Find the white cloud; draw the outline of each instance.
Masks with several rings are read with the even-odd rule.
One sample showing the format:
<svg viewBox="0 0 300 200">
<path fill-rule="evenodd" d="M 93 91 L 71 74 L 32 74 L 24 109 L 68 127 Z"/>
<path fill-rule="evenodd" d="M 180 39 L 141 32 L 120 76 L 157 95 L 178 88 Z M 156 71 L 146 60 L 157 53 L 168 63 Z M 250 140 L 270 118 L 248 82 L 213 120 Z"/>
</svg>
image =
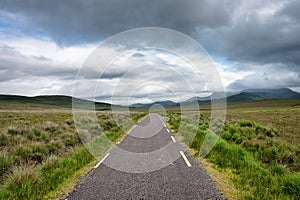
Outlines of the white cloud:
<svg viewBox="0 0 300 200">
<path fill-rule="evenodd" d="M 237 90 L 247 89 L 252 88 L 252 89 L 261 88 L 275 88 L 292 87 L 290 88 L 297 87 L 300 83 L 300 77 L 298 73 L 286 70 L 282 69 L 284 70 L 272 72 L 260 72 L 253 74 L 248 75 L 243 78 L 244 79 L 239 79 L 235 81 L 229 85 L 229 88 Z"/>
<path fill-rule="evenodd" d="M 27 96 L 48 95 L 55 94 L 59 94 L 70 95 L 72 94 L 71 90 L 70 92 L 62 93 L 58 92 L 64 85 L 69 84 L 73 81 L 68 81 L 60 80 L 59 78 L 55 77 L 45 77 L 29 76 L 25 76 L 27 77 L 23 77 L 3 82 L 0 82 L 1 93 L 6 94 L 15 94 Z"/>
<path fill-rule="evenodd" d="M 81 66 L 90 53 L 94 50 L 96 46 L 95 44 L 85 45 L 81 45 L 66 47 L 60 47 L 53 41 L 48 38 L 40 39 L 32 37 L 17 37 L 6 39 L 5 40 L 5 36 L 0 34 L 0 40 L 4 41 L 5 44 L 19 52 L 22 55 L 28 58 L 33 57 L 37 58 L 40 57 L 48 58 L 51 62 L 52 66 L 62 66 L 70 68 L 76 69 Z"/>
<path fill-rule="evenodd" d="M 137 0 L 127 1 L 119 0 L 115 1 L 100 1 L 94 2 L 80 1 L 58 9 L 61 1 L 29 1 L 6 1 L 2 3 L 0 10 L 0 39 L 5 45 L 0 44 L 0 71 L 1 93 L 22 94 L 51 94 L 59 93 L 70 94 L 73 86 L 72 82 L 77 71 L 97 45 L 93 42 L 101 40 L 120 32 L 132 28 L 146 26 L 154 26 L 170 28 L 189 35 L 206 47 L 208 51 L 218 57 L 224 58 L 227 62 L 216 62 L 217 69 L 223 81 L 225 88 L 238 90 L 248 87 L 288 87 L 299 88 L 300 61 L 299 50 L 300 44 L 299 36 L 300 28 L 299 1 L 295 0 L 237 1 L 201 1 L 195 0 L 187 2 L 170 0 L 159 1 L 154 4 L 148 1 L 141 2 Z M 114 94 L 120 98 L 133 90 L 138 85 L 150 82 L 163 85 L 178 94 L 183 98 L 194 95 L 190 90 L 190 86 L 183 81 L 187 80 L 197 89 L 195 93 L 212 88 L 218 79 L 216 71 L 199 62 L 202 67 L 200 71 L 205 78 L 199 78 L 199 74 L 195 74 L 190 66 L 182 60 L 163 52 L 155 51 L 148 51 L 146 56 L 141 52 L 133 57 L 134 52 L 121 58 L 115 66 L 111 66 L 104 72 L 105 66 L 97 56 L 108 57 L 120 53 L 116 49 L 102 46 L 97 52 L 80 78 L 86 79 L 83 85 L 82 94 L 90 94 L 89 90 L 103 71 L 103 88 L 98 90 L 96 95 L 109 96 Z M 184 44 L 175 38 L 171 45 L 185 52 Z M 145 66 L 143 71 L 133 71 L 124 76 L 133 66 L 138 67 Z M 156 44 L 164 44 L 166 38 L 150 40 Z M 158 99 L 160 95 L 149 97 L 139 97 L 143 102 L 154 98 Z M 123 80 L 121 86 L 113 90 L 120 78 Z M 21 91 L 17 88 L 18 84 L 22 86 L 21 81 L 26 89 Z M 145 87 L 140 93 L 147 94 Z M 167 96 L 166 92 L 160 91 L 162 95 Z M 154 92 L 160 89 L 153 86 Z M 113 15 L 113 11 L 117 11 L 118 15 Z M 146 65 L 153 66 L 146 69 Z"/>
<path fill-rule="evenodd" d="M 39 39 L 31 37 L 20 37 L 12 38 L 14 37 L 6 38 L 0 34 L 0 38 L 3 42 L 0 46 L 0 77 L 1 93 L 10 94 L 35 95 L 54 94 L 61 94 L 72 95 L 72 90 L 68 91 L 62 89 L 67 85 L 73 84 L 72 83 L 78 70 L 87 57 L 94 49 L 96 45 L 81 45 L 69 47 L 58 47 L 55 42 L 48 39 Z"/>
<path fill-rule="evenodd" d="M 225 64 L 217 62 L 214 62 L 215 65 L 219 73 L 222 80 L 224 86 L 228 92 L 230 92 L 230 88 L 228 88 L 229 85 L 234 82 L 238 80 L 240 80 L 244 78 L 249 75 L 253 74 L 254 72 L 250 70 L 244 71 L 239 71 L 233 70 L 233 69 L 232 65 Z"/>
<path fill-rule="evenodd" d="M 1 93 L 28 95 L 61 94 L 72 95 L 75 79 L 75 74 L 85 61 L 89 58 L 83 69 L 83 76 L 79 77 L 80 83 L 77 87 L 77 91 L 76 96 L 85 97 L 101 96 L 109 102 L 111 95 L 117 104 L 126 104 L 130 99 L 139 100 L 146 102 L 164 100 L 182 101 L 195 96 L 201 95 L 200 93 L 207 90 L 205 82 L 209 78 L 203 79 L 188 62 L 173 54 L 162 50 L 157 51 L 152 49 L 139 50 L 138 52 L 128 52 L 117 59 L 108 68 L 102 67 L 101 58 L 118 56 L 118 50 L 108 47 L 104 47 L 98 48 L 95 52 L 96 44 L 65 47 L 57 46 L 54 42 L 49 39 L 41 39 L 30 37 L 23 37 L 19 38 L 10 38 L 5 40 L 5 45 L 2 46 L 0 58 L 3 64 L 0 71 L 0 77 L 4 78 L 0 81 Z M 226 76 L 225 69 L 221 74 Z M 102 73 L 102 80 L 98 79 Z M 12 76 L 7 76 L 8 71 Z M 233 77 L 230 73 L 229 78 Z M 7 79 L 4 80 L 5 75 Z"/>
</svg>

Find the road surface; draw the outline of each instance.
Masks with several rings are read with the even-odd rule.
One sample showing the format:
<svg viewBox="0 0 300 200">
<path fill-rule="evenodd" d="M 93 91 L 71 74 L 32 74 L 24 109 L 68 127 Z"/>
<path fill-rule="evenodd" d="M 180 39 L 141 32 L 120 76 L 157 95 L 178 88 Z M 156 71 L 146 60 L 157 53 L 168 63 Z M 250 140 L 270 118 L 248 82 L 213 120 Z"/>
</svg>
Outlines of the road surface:
<svg viewBox="0 0 300 200">
<path fill-rule="evenodd" d="M 194 159 L 190 155 L 165 125 L 163 118 L 157 114 L 152 113 L 147 116 L 130 131 L 127 136 L 104 157 L 87 176 L 83 178 L 74 191 L 69 194 L 67 200 L 76 199 L 173 199 L 225 199 L 217 189 L 215 184 L 206 173 L 200 163 Z"/>
</svg>

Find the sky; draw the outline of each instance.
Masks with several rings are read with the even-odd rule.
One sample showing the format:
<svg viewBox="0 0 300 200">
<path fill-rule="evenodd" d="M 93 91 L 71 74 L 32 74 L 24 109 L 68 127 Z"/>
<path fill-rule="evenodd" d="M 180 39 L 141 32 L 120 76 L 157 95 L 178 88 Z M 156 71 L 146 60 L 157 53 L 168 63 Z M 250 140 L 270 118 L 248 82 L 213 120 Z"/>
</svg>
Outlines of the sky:
<svg viewBox="0 0 300 200">
<path fill-rule="evenodd" d="M 201 45 L 210 57 L 220 76 L 226 91 L 235 92 L 250 88 L 290 88 L 300 93 L 300 0 L 249 0 L 245 1 L 233 0 L 133 0 L 54 0 L 50 1 L 30 0 L 0 0 L 0 93 L 31 96 L 56 94 L 73 95 L 78 70 L 82 68 L 93 51 L 107 39 L 118 33 L 135 28 L 148 27 L 161 27 L 177 31 L 190 37 Z M 159 51 L 143 49 L 135 52 L 129 52 L 114 63 L 102 77 L 99 73 L 107 66 L 97 65 L 102 70 L 91 70 L 88 76 L 81 78 L 87 90 L 91 88 L 89 84 L 98 84 L 94 95 L 100 100 L 109 102 L 112 96 L 116 99 L 115 104 L 128 104 L 142 102 L 149 102 L 168 99 L 176 101 L 190 98 L 196 95 L 200 96 L 208 93 L 205 81 L 198 79 L 189 69 L 189 64 L 167 51 Z M 105 55 L 118 55 L 118 49 L 114 47 L 103 47 L 101 52 Z M 193 86 L 196 91 L 190 92 L 188 84 Z M 163 44 L 166 40 L 157 38 L 157 42 Z M 172 69 L 176 69 L 181 74 L 176 74 Z M 90 97 L 90 93 L 81 95 Z"/>
</svg>

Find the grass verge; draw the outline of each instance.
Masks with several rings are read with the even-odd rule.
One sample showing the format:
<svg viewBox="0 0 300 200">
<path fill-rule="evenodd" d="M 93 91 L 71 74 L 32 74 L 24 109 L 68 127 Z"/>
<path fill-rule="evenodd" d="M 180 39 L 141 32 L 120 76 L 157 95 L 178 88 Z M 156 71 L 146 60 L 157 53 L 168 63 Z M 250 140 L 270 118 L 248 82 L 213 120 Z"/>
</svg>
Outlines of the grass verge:
<svg viewBox="0 0 300 200">
<path fill-rule="evenodd" d="M 210 164 L 208 169 L 216 169 L 219 175 L 225 179 L 229 178 L 228 182 L 233 184 L 236 195 L 230 195 L 232 189 L 228 188 L 220 181 L 216 178 L 220 188 L 229 199 L 300 199 L 300 177 L 299 170 L 300 166 L 299 157 L 300 153 L 299 146 L 287 143 L 281 138 L 282 134 L 272 127 L 265 127 L 250 120 L 236 120 L 227 121 L 222 132 L 221 136 L 214 147 L 207 156 L 206 159 Z M 180 113 L 168 113 L 169 120 L 168 123 L 171 129 L 179 136 L 180 140 L 190 148 L 195 156 L 198 156 L 202 145 L 207 133 L 212 133 L 208 128 L 208 122 L 209 118 L 202 115 L 195 116 L 195 113 L 189 117 L 182 117 Z M 196 123 L 191 122 L 196 119 Z M 213 170 L 209 170 L 213 173 Z M 197 126 L 192 125 L 197 124 Z"/>
<path fill-rule="evenodd" d="M 51 199 L 60 195 L 64 189 L 71 188 L 78 181 L 79 177 L 89 171 L 90 167 L 97 161 L 84 146 L 83 146 L 77 133 L 76 134 L 74 123 L 70 114 L 66 113 L 60 114 L 58 113 L 46 115 L 44 113 L 42 118 L 40 114 L 16 113 L 0 113 L 5 117 L 0 123 L 4 125 L 1 130 L 0 135 L 1 140 L 0 151 L 1 162 L 0 167 L 1 172 L 0 199 Z M 143 117 L 147 113 L 132 113 L 133 120 L 126 120 L 121 124 L 122 128 L 118 127 L 110 113 L 104 113 L 97 116 L 99 120 L 99 125 L 104 129 L 104 134 L 97 136 L 93 142 L 101 140 L 101 138 L 107 138 L 113 143 L 121 139 L 125 134 L 124 130 L 128 130 L 139 118 Z M 100 157 L 107 151 L 110 146 L 103 146 L 97 150 Z M 11 123 L 19 122 L 17 126 L 12 126 Z"/>
</svg>

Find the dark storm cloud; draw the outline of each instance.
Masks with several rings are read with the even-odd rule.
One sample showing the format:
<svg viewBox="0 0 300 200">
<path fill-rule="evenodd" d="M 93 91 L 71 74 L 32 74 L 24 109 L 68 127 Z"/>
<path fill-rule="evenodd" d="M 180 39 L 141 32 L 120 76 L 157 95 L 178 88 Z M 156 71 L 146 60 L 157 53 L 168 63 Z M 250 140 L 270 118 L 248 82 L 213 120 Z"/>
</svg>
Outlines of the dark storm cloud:
<svg viewBox="0 0 300 200">
<path fill-rule="evenodd" d="M 4 70 L 0 69 L 0 82 L 3 82 L 13 80 L 18 78 L 24 76 L 24 73 L 23 73 L 19 71 L 12 71 Z"/>
<path fill-rule="evenodd" d="M 210 50 L 215 54 L 226 58 L 227 60 L 232 61 L 261 64 L 274 63 L 285 63 L 290 66 L 299 65 L 300 63 L 300 39 L 299 35 L 300 29 L 299 16 L 300 3 L 293 1 L 287 2 L 280 8 L 269 13 L 264 13 L 263 8 L 268 8 L 268 4 L 280 5 L 280 1 L 267 1 L 267 2 L 259 4 L 252 10 L 247 7 L 240 10 L 241 14 L 234 16 L 234 21 L 230 26 L 214 29 L 206 29 L 200 37 L 200 41 Z M 286 17 L 287 14 L 290 17 Z"/>
<path fill-rule="evenodd" d="M 120 78 L 127 72 L 113 72 L 109 73 L 102 73 L 101 76 L 98 76 L 102 79 L 111 79 Z"/>
<path fill-rule="evenodd" d="M 0 31 L 9 35 L 33 35 L 38 38 L 43 37 L 50 38 L 62 47 L 101 41 L 117 33 L 133 28 L 149 26 L 155 26 L 169 28 L 185 33 L 198 41 L 214 57 L 219 57 L 226 61 L 225 64 L 229 66 L 231 72 L 249 71 L 253 73 L 228 85 L 232 89 L 262 87 L 300 87 L 299 79 L 300 75 L 300 0 L 268 0 L 264 1 L 256 0 L 247 1 L 227 0 L 155 0 L 151 1 L 145 0 L 57 0 L 50 1 L 30 0 L 2 0 L 0 10 Z M 0 71 L 1 79 L 18 77 L 23 73 L 32 73 L 42 76 L 54 74 L 63 77 L 70 76 L 75 72 L 63 66 L 51 67 L 47 64 L 53 62 L 46 57 L 39 56 L 27 57 L 8 47 L 4 47 L 6 54 L 0 55 Z M 114 79 L 124 75 L 120 72 L 113 71 L 104 74 L 105 79 Z M 132 58 L 140 59 L 144 56 L 133 53 Z M 94 77 L 96 73 L 92 72 L 90 77 Z M 12 59 L 3 55 L 10 55 Z"/>
<path fill-rule="evenodd" d="M 291 0 L 293 1 L 267 1 L 263 2 L 259 1 L 244 1 L 234 12 L 232 16 L 232 23 L 225 27 L 209 28 L 203 30 L 200 35 L 198 41 L 210 52 L 217 56 L 225 58 L 229 63 L 234 63 L 230 68 L 237 73 L 241 71 L 251 71 L 253 75 L 248 76 L 243 79 L 236 81 L 229 85 L 230 89 L 246 88 L 295 87 L 299 87 L 300 82 L 295 80 L 300 77 L 300 17 L 299 13 L 300 5 L 299 1 Z M 280 75 L 284 73 L 286 77 Z M 267 79 L 265 74 L 268 74 Z M 242 5 L 248 3 L 249 5 Z"/>
<path fill-rule="evenodd" d="M 112 35 L 131 28 L 150 26 L 156 26 L 175 29 L 190 35 L 194 34 L 197 28 L 209 27 L 212 28 L 227 25 L 230 21 L 231 1 L 190 0 L 189 1 L 177 0 L 156 0 L 152 1 L 144 0 L 113 0 L 109 1 L 103 0 L 63 0 L 65 1 L 57 0 L 50 1 L 30 0 L 25 1 L 19 0 L 4 0 L 1 4 L 1 9 L 7 12 L 16 13 L 25 17 L 25 23 L 39 30 L 44 32 L 61 44 L 71 44 L 85 42 L 90 42 L 102 40 Z M 11 23 L 17 23 L 12 21 Z"/>
<path fill-rule="evenodd" d="M 99 41 L 122 31 L 137 27 L 156 26 L 174 29 L 191 36 L 200 42 L 212 54 L 224 57 L 228 60 L 241 62 L 272 63 L 284 62 L 292 65 L 300 63 L 300 36 L 299 12 L 300 3 L 296 0 L 288 1 L 274 10 L 272 14 L 261 14 L 261 10 L 275 5 L 280 5 L 282 1 L 250 1 L 231 1 L 191 0 L 187 1 L 179 0 L 156 0 L 152 1 L 144 0 L 114 0 L 110 1 L 100 0 L 80 0 L 64 1 L 58 0 L 48 1 L 30 0 L 26 1 L 18 0 L 6 0 L 1 2 L 1 10 L 19 15 L 23 17 L 21 29 L 26 32 L 34 29 L 48 35 L 61 45 L 69 45 L 80 43 Z M 8 23 L 17 23 L 15 19 Z"/>
<path fill-rule="evenodd" d="M 299 10 L 300 6 L 300 1 L 296 0 L 293 0 L 291 1 L 287 3 L 286 3 L 284 7 L 278 11 L 278 14 L 281 15 L 285 15 L 289 17 L 297 22 L 299 22 L 300 20 L 300 14 Z"/>
<path fill-rule="evenodd" d="M 134 57 L 144 57 L 144 55 L 140 53 L 135 53 L 131 56 Z"/>
</svg>

